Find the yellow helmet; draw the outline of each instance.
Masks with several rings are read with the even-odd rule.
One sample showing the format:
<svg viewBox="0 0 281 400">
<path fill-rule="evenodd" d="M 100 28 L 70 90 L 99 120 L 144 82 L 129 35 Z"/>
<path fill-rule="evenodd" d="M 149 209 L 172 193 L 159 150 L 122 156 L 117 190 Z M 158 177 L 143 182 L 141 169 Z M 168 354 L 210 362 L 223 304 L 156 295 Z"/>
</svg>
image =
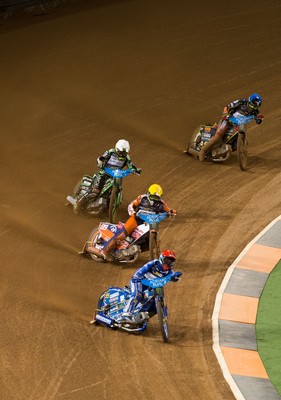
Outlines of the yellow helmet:
<svg viewBox="0 0 281 400">
<path fill-rule="evenodd" d="M 148 193 L 147 193 L 149 200 L 153 201 L 154 200 L 158 201 L 162 199 L 161 198 L 163 194 L 163 190 L 161 186 L 157 184 L 152 184 L 148 189 Z"/>
</svg>

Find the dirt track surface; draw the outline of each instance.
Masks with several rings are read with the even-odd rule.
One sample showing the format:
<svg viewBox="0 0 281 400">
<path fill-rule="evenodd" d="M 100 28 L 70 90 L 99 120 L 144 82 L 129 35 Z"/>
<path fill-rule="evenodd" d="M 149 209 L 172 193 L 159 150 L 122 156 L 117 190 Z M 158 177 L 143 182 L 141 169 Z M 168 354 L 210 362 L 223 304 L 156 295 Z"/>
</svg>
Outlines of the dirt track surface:
<svg viewBox="0 0 281 400">
<path fill-rule="evenodd" d="M 64 399 L 73 400 L 97 399 L 230 400 L 234 398 L 224 379 L 212 349 L 212 331 L 211 320 L 216 293 L 229 266 L 249 241 L 274 218 L 280 214 L 281 182 L 280 139 L 281 33 L 279 0 L 258 1 L 236 1 L 235 6 L 224 1 L 210 2 L 200 0 L 191 5 L 184 1 L 82 1 L 78 4 L 57 9 L 50 15 L 9 19 L 0 24 L 1 82 L 0 110 L 1 130 L 1 179 L 0 226 L 1 244 L 0 297 L 1 306 L 0 357 L 1 380 L 0 398 L 6 400 Z M 162 246 L 174 249 L 178 255 L 177 269 L 184 273 L 180 283 L 167 287 L 166 294 L 169 307 L 171 342 L 163 344 L 156 321 L 152 320 L 146 332 L 138 337 L 89 325 L 99 294 L 110 284 L 125 285 L 136 268 L 148 260 L 144 254 L 135 265 L 122 266 L 97 264 L 77 255 L 92 228 L 99 220 L 76 215 L 63 204 L 81 175 L 97 171 L 95 158 L 121 138 L 130 140 L 132 160 L 144 170 L 140 177 L 130 176 L 124 182 L 124 201 L 121 211 L 122 220 L 126 219 L 126 205 L 152 183 L 162 184 L 168 204 L 179 211 L 174 222 L 163 222 L 161 228 Z M 228 102 L 253 92 L 261 93 L 264 101 L 262 110 L 266 118 L 261 126 L 251 125 L 249 131 L 249 169 L 245 173 L 239 170 L 236 154 L 225 165 L 202 164 L 182 153 L 193 130 L 206 121 L 215 122 Z"/>
</svg>

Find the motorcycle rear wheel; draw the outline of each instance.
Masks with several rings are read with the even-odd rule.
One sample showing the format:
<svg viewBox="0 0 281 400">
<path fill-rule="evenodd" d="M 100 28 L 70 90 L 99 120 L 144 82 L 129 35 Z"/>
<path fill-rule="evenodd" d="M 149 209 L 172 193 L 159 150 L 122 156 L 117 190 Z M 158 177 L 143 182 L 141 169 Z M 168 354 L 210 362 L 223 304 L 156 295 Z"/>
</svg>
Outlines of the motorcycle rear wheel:
<svg viewBox="0 0 281 400">
<path fill-rule="evenodd" d="M 199 153 L 199 152 L 194 149 L 193 146 L 194 146 L 196 137 L 199 131 L 200 131 L 200 127 L 199 127 L 197 128 L 196 128 L 190 138 L 189 142 L 188 142 L 186 150 L 185 149 L 184 153 L 187 154 L 197 157 Z"/>
<path fill-rule="evenodd" d="M 96 197 L 93 198 L 92 196 L 92 199 L 90 194 L 89 197 L 86 202 L 84 206 L 83 204 L 83 210 L 84 208 L 89 216 L 93 216 L 95 217 L 103 213 L 105 207 L 102 205 L 101 205 L 97 207 L 93 207 L 92 204 L 93 203 L 96 201 Z"/>
<path fill-rule="evenodd" d="M 92 196 L 94 195 L 91 193 L 90 193 L 82 200 L 80 208 L 89 215 L 95 217 L 99 215 L 103 212 L 104 208 L 103 206 L 99 206 L 94 208 L 91 208 L 93 202 L 94 203 L 95 202 L 97 198 Z M 83 178 L 79 180 L 76 185 L 73 192 L 73 197 L 76 198 L 79 193 L 81 184 L 83 180 Z"/>
<path fill-rule="evenodd" d="M 93 242 L 98 234 L 99 234 L 99 232 L 98 228 L 94 228 L 90 235 L 88 239 L 88 242 Z M 88 252 L 88 254 L 93 260 L 97 262 L 103 263 L 107 262 L 104 259 L 92 253 Z M 85 250 L 87 251 L 88 247 L 88 243 Z"/>
<path fill-rule="evenodd" d="M 115 185 L 112 189 L 110 198 L 109 207 L 109 222 L 114 223 L 116 222 L 117 218 L 117 210 L 119 205 L 118 204 L 118 194 L 119 190 Z"/>
<path fill-rule="evenodd" d="M 97 307 L 95 311 L 95 317 L 96 319 L 96 315 L 98 311 L 102 309 L 102 305 L 104 304 L 104 297 L 107 292 L 108 291 L 104 291 L 100 296 L 98 302 Z M 103 325 L 100 322 L 96 320 L 95 323 L 97 325 Z"/>
<path fill-rule="evenodd" d="M 237 150 L 239 166 L 242 171 L 246 171 L 247 167 L 247 154 L 248 156 L 247 145 L 246 135 L 244 132 L 240 132 L 238 133 Z"/>
<path fill-rule="evenodd" d="M 168 342 L 169 338 L 168 326 L 168 322 L 167 318 L 164 313 L 164 306 L 163 301 L 162 299 L 158 299 L 156 302 L 156 306 L 159 324 L 160 325 L 160 329 L 164 342 Z"/>
<path fill-rule="evenodd" d="M 82 179 L 80 179 L 75 186 L 74 190 L 73 191 L 73 197 L 76 197 L 79 191 L 80 186 L 82 181 Z"/>
<path fill-rule="evenodd" d="M 158 238 L 158 235 L 156 231 L 150 231 L 149 236 L 149 246 L 150 260 L 152 260 L 160 257 L 160 246 Z"/>
</svg>

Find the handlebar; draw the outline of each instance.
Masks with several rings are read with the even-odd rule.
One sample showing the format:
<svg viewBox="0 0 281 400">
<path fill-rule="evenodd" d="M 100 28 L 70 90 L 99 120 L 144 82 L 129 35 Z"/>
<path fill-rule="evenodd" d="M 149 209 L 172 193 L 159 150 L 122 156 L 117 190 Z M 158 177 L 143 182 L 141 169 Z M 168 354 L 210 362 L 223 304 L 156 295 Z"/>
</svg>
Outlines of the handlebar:
<svg viewBox="0 0 281 400">
<path fill-rule="evenodd" d="M 163 287 L 170 281 L 173 274 L 171 271 L 169 274 L 164 277 L 160 278 L 148 279 L 141 279 L 142 284 L 143 284 L 154 289 L 157 288 Z"/>
<path fill-rule="evenodd" d="M 137 212 L 136 215 L 138 217 L 149 224 L 155 223 L 159 223 L 170 215 L 170 213 L 166 212 L 161 213 L 157 213 L 150 211 L 141 210 Z"/>
<path fill-rule="evenodd" d="M 121 179 L 131 174 L 132 173 L 134 173 L 134 170 L 132 169 L 128 169 L 124 170 L 120 169 L 114 169 L 107 167 L 105 167 L 104 170 L 107 174 L 114 178 L 121 178 Z"/>
<path fill-rule="evenodd" d="M 254 115 L 246 116 L 240 113 L 240 112 L 236 112 L 231 116 L 229 117 L 229 121 L 230 121 L 236 125 L 243 125 L 248 123 L 255 118 Z"/>
</svg>

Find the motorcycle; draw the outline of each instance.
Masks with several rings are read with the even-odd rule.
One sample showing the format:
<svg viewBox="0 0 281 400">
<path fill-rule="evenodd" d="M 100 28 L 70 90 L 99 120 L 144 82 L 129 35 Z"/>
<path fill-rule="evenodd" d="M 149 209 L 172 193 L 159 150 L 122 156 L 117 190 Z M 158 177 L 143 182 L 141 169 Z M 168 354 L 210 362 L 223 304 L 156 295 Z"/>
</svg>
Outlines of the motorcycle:
<svg viewBox="0 0 281 400">
<path fill-rule="evenodd" d="M 137 334 L 142 332 L 147 328 L 149 320 L 155 315 L 157 314 L 160 328 L 163 339 L 166 343 L 169 339 L 167 305 L 165 304 L 164 287 L 171 279 L 173 273 L 170 273 L 166 276 L 161 278 L 151 279 L 144 279 L 140 282 L 147 287 L 144 291 L 143 301 L 138 303 L 133 314 L 134 322 L 129 322 L 122 319 L 122 314 L 126 304 L 130 297 L 130 289 L 126 286 L 123 288 L 111 286 L 101 294 L 98 301 L 97 308 L 90 323 L 104 326 L 114 330 L 119 329 L 123 330 L 127 332 Z"/>
<path fill-rule="evenodd" d="M 159 223 L 172 214 L 166 212 L 158 213 L 142 210 L 137 212 L 136 217 L 139 217 L 143 222 L 128 236 L 117 244 L 116 248 L 111 251 L 110 256 L 110 261 L 122 262 L 135 262 L 140 253 L 149 251 L 150 260 L 160 257 Z M 112 224 L 108 222 L 100 222 L 99 226 L 92 231 L 80 254 L 89 256 L 92 259 L 99 262 L 107 262 L 104 256 L 103 252 L 110 243 L 113 240 L 119 236 L 124 230 L 124 225 L 120 220 L 117 224 Z"/>
<path fill-rule="evenodd" d="M 122 202 L 122 179 L 132 173 L 137 173 L 132 169 L 128 169 L 124 170 L 105 167 L 104 170 L 108 176 L 103 187 L 97 196 L 93 191 L 95 176 L 85 175 L 76 185 L 72 195 L 67 196 L 68 204 L 74 205 L 74 210 L 80 209 L 92 216 L 99 216 L 103 211 L 108 210 L 109 221 L 114 223 L 117 219 L 117 211 Z M 75 206 L 78 204 L 79 208 Z"/>
<path fill-rule="evenodd" d="M 214 162 L 224 162 L 230 157 L 231 153 L 237 151 L 239 167 L 244 172 L 247 168 L 247 146 L 248 144 L 246 138 L 246 125 L 254 119 L 254 115 L 246 116 L 236 111 L 228 120 L 234 125 L 227 131 L 223 137 L 222 144 L 214 147 L 209 155 L 207 153 L 207 159 Z M 209 124 L 201 125 L 199 129 L 194 132 L 188 144 L 187 149 L 184 153 L 198 157 L 199 152 L 206 142 L 208 142 L 211 138 L 215 136 L 218 127 L 218 123 L 213 125 Z"/>
</svg>

